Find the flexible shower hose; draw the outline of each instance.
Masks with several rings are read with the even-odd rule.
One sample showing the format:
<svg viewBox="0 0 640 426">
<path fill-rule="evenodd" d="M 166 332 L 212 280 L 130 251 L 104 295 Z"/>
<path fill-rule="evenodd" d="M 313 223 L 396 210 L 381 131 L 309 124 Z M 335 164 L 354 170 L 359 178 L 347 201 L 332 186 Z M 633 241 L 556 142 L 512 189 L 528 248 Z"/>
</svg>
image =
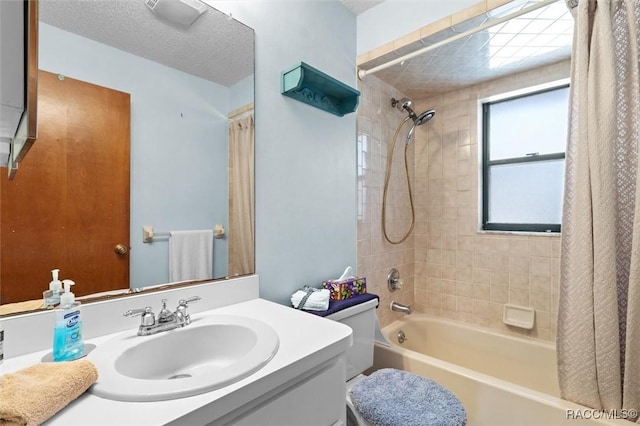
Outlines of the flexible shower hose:
<svg viewBox="0 0 640 426">
<path fill-rule="evenodd" d="M 411 234 L 415 225 L 415 214 L 412 191 L 410 182 L 407 155 L 409 143 L 405 143 L 404 156 L 404 160 L 405 172 L 409 196 L 409 200 L 411 209 L 411 226 L 405 235 L 399 240 L 395 241 L 390 238 L 387 232 L 386 225 L 386 201 L 389 183 L 391 175 L 393 156 L 398 136 L 403 125 L 408 121 L 410 117 L 407 117 L 399 124 L 395 132 L 392 143 L 387 158 L 387 163 L 386 170 L 383 193 L 382 210 L 382 228 L 385 239 L 392 244 L 400 244 L 406 240 Z"/>
</svg>

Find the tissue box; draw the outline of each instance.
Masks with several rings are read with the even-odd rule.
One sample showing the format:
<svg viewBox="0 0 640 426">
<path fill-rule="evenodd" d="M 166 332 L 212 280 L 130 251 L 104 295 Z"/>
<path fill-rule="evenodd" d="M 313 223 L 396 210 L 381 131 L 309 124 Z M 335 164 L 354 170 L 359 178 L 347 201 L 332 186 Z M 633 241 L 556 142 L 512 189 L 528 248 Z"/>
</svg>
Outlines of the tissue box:
<svg viewBox="0 0 640 426">
<path fill-rule="evenodd" d="M 322 283 L 324 288 L 330 290 L 330 300 L 341 300 L 348 299 L 359 294 L 367 293 L 366 288 L 366 277 L 352 277 L 342 280 L 329 280 Z"/>
</svg>

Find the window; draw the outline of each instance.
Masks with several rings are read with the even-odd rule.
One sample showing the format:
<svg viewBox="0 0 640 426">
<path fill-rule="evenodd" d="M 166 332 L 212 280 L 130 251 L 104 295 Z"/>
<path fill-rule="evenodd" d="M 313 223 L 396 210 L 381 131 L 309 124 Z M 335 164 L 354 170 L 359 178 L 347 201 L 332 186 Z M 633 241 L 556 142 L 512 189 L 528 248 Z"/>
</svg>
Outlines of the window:
<svg viewBox="0 0 640 426">
<path fill-rule="evenodd" d="M 483 188 L 482 227 L 486 230 L 544 232 L 560 232 L 564 179 L 564 163 L 568 121 L 568 105 L 569 89 L 567 85 L 483 104 L 483 156 L 482 160 Z"/>
</svg>

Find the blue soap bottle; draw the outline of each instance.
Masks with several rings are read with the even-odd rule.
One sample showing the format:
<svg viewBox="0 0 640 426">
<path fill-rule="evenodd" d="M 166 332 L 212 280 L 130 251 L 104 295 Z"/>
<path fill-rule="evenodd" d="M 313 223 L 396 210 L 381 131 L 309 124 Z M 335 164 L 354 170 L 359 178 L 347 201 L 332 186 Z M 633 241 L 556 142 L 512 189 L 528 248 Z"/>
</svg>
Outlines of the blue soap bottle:
<svg viewBox="0 0 640 426">
<path fill-rule="evenodd" d="M 53 357 L 54 361 L 70 361 L 82 357 L 84 353 L 82 333 L 82 322 L 80 316 L 80 302 L 75 301 L 75 295 L 70 290 L 71 285 L 76 284 L 70 280 L 63 280 L 64 292 L 60 297 L 60 304 L 55 310 L 55 323 L 53 341 Z"/>
</svg>

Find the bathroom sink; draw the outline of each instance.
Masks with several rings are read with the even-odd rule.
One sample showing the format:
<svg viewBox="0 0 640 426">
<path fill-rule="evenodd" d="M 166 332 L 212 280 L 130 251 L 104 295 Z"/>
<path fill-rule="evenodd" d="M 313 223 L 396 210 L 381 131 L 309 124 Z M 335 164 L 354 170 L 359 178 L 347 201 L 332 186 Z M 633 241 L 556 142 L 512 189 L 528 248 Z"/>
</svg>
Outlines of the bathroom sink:
<svg viewBox="0 0 640 426">
<path fill-rule="evenodd" d="M 88 357 L 98 368 L 99 378 L 90 391 L 94 394 L 105 398 L 124 401 L 155 401 L 181 398 L 206 392 L 232 384 L 254 373 L 268 363 L 278 350 L 279 340 L 277 333 L 269 325 L 257 320 L 243 317 L 216 315 L 194 318 L 190 325 L 150 336 L 140 336 L 123 333 L 99 345 Z"/>
</svg>

